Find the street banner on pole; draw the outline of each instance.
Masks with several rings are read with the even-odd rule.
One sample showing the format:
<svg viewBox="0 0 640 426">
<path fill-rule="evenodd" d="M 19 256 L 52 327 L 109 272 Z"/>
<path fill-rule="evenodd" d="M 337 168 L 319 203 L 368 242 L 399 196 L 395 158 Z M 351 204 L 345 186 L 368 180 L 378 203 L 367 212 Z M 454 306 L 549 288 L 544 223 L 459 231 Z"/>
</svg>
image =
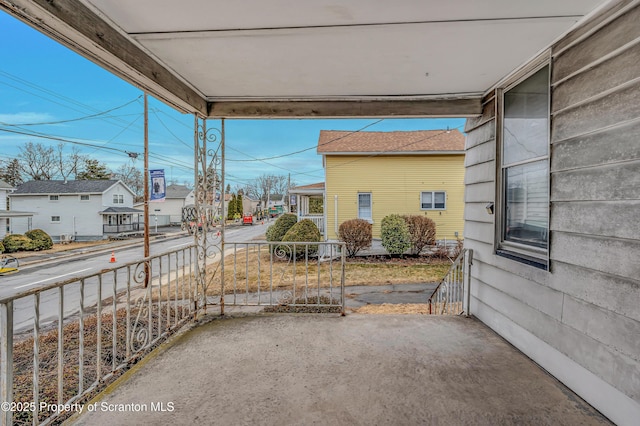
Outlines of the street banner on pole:
<svg viewBox="0 0 640 426">
<path fill-rule="evenodd" d="M 161 202 L 165 201 L 166 193 L 166 189 L 165 176 L 164 169 L 156 169 L 154 170 L 149 170 L 150 177 L 151 181 L 151 188 L 150 201 L 155 202 Z"/>
</svg>

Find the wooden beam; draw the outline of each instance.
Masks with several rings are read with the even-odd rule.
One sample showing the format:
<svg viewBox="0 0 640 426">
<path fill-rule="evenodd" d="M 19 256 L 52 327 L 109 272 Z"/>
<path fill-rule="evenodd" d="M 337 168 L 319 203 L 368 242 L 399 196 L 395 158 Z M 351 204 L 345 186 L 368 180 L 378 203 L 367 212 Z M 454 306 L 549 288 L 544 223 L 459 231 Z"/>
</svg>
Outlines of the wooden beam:
<svg viewBox="0 0 640 426">
<path fill-rule="evenodd" d="M 396 117 L 400 118 L 423 117 L 470 117 L 482 114 L 481 97 L 476 98 L 452 99 L 378 100 L 308 101 L 301 100 L 293 101 L 232 101 L 210 102 L 208 116 L 212 118 L 298 118 L 302 117 L 319 118 L 378 117 Z"/>
<path fill-rule="evenodd" d="M 82 3 L 76 0 L 12 0 L 11 2 L 0 0 L 0 9 L 5 11 L 106 69 L 183 112 L 195 112 L 205 116 L 207 109 L 207 104 L 204 98 L 147 54 L 123 34 L 116 30 Z"/>
</svg>

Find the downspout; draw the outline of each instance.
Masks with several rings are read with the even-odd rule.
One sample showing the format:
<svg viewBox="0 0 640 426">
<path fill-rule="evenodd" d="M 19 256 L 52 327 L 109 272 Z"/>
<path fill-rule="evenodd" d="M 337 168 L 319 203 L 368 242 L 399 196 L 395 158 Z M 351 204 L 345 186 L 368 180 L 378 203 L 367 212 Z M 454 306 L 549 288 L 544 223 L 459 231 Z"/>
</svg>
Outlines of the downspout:
<svg viewBox="0 0 640 426">
<path fill-rule="evenodd" d="M 334 232 L 337 237 L 338 234 L 338 195 L 334 195 Z"/>
</svg>

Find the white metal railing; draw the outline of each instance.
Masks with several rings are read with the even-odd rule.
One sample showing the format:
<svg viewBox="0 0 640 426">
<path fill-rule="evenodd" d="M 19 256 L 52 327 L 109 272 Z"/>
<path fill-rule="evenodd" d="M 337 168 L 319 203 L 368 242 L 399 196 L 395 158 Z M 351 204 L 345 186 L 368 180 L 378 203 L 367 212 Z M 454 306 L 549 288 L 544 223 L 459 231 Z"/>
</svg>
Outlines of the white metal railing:
<svg viewBox="0 0 640 426">
<path fill-rule="evenodd" d="M 208 293 L 208 304 L 218 304 L 240 306 L 279 306 L 316 308 L 323 308 L 327 311 L 344 312 L 345 296 L 344 290 L 345 280 L 345 254 L 344 243 L 336 242 L 314 242 L 278 243 L 263 241 L 225 242 L 225 278 L 221 288 Z"/>
<path fill-rule="evenodd" d="M 112 378 L 137 358 L 155 346 L 194 315 L 197 292 L 194 278 L 195 246 L 164 253 L 85 276 L 74 278 L 0 299 L 0 386 L 2 406 L 1 425 L 49 423 L 61 414 L 61 406 L 79 401 L 95 389 L 100 383 Z"/>
<path fill-rule="evenodd" d="M 450 269 L 441 281 L 428 299 L 429 309 L 429 314 L 449 314 L 458 315 L 464 312 L 468 317 L 470 314 L 470 280 L 471 268 L 473 257 L 473 250 L 464 248 L 452 264 Z"/>
<path fill-rule="evenodd" d="M 310 220 L 315 224 L 319 231 L 322 236 L 324 233 L 324 219 L 323 215 L 304 215 L 302 214 L 298 216 L 298 221 L 300 221 L 304 219 L 308 219 Z"/>
</svg>

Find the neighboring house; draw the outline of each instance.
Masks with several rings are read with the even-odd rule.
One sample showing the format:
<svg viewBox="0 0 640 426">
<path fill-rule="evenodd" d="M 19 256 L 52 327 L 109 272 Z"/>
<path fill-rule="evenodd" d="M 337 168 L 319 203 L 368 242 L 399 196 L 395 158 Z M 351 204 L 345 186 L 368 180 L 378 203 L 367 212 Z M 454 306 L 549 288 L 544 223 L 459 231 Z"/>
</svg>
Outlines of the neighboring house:
<svg viewBox="0 0 640 426">
<path fill-rule="evenodd" d="M 243 211 L 245 213 L 255 213 L 258 208 L 259 203 L 260 203 L 258 199 L 253 199 L 247 195 L 243 195 L 242 197 Z"/>
<path fill-rule="evenodd" d="M 182 219 L 182 208 L 186 206 L 195 204 L 195 199 L 194 190 L 190 189 L 184 185 L 171 184 L 166 187 L 166 193 L 165 200 L 157 202 L 153 201 L 149 202 L 149 222 L 150 226 L 157 226 L 179 225 Z M 144 202 L 134 204 L 134 208 L 144 210 Z"/>
<path fill-rule="evenodd" d="M 120 180 L 44 180 L 22 183 L 10 196 L 12 205 L 16 210 L 31 211 L 34 215 L 30 226 L 13 226 L 12 232 L 21 234 L 31 229 L 41 229 L 48 233 L 55 241 L 67 238 L 73 238 L 77 240 L 92 240 L 105 238 L 111 234 L 139 230 L 138 215 L 144 212 L 133 208 L 134 193 Z"/>
<path fill-rule="evenodd" d="M 321 131 L 316 152 L 322 156 L 325 173 L 325 238 L 329 240 L 337 239 L 339 225 L 347 220 L 358 218 L 367 220 L 373 225 L 372 232 L 375 239 L 381 238 L 381 220 L 389 214 L 412 215 L 423 215 L 434 220 L 436 227 L 436 238 L 440 240 L 462 238 L 464 226 L 463 214 L 464 206 L 464 136 L 457 130 L 429 130 L 423 131 L 370 132 Z"/>
<path fill-rule="evenodd" d="M 324 182 L 294 187 L 289 190 L 289 193 L 295 197 L 291 202 L 295 209 L 299 221 L 303 219 L 308 219 L 315 223 L 322 235 L 325 235 L 324 218 L 324 213 L 314 212 L 311 211 L 311 201 L 314 199 L 318 199 L 323 206 L 324 204 L 324 200 L 325 186 Z"/>
<path fill-rule="evenodd" d="M 25 224 L 29 224 L 33 215 L 32 213 L 12 210 L 9 195 L 16 189 L 12 186 L 3 180 L 0 180 L 0 240 L 4 238 L 8 234 L 12 233 L 12 222 L 20 221 L 24 220 Z"/>
</svg>

